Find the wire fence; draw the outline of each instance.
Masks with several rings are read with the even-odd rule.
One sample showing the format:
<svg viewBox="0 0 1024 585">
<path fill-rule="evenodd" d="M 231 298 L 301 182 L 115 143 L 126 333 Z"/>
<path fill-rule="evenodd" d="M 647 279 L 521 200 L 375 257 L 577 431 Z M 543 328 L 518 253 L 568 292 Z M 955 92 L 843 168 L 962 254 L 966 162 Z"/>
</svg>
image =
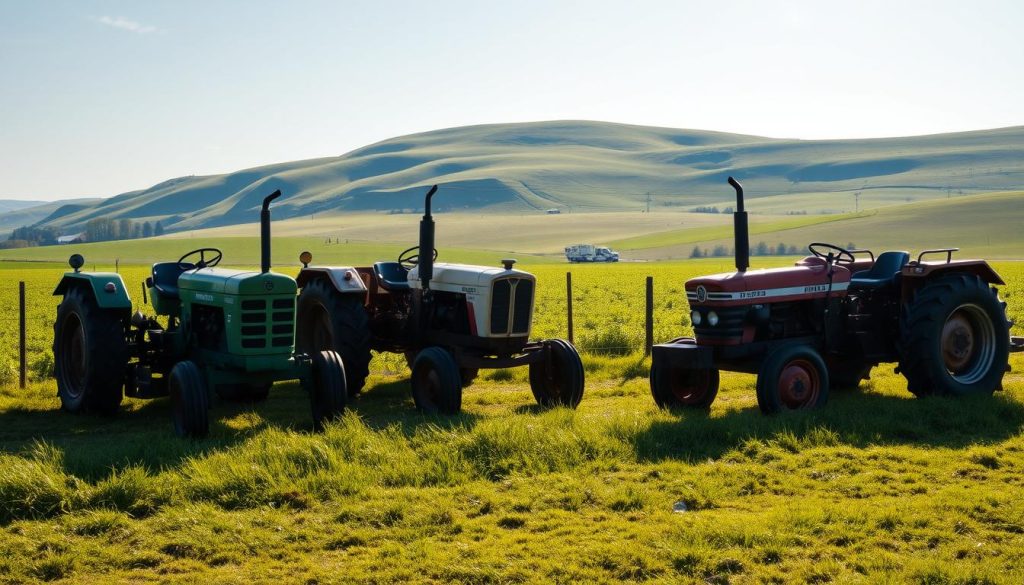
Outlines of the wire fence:
<svg viewBox="0 0 1024 585">
<path fill-rule="evenodd" d="M 53 330 L 59 298 L 53 295 L 54 287 L 53 283 L 31 280 L 18 282 L 9 281 L 0 286 L 0 387 L 17 383 L 23 388 L 28 381 L 38 381 L 53 378 L 54 360 L 52 350 Z M 588 319 L 581 323 L 574 319 L 574 310 L 581 309 L 588 315 L 598 308 L 589 306 L 584 299 L 577 298 L 574 305 L 572 273 L 566 271 L 565 296 L 558 304 L 564 313 L 558 320 L 560 325 L 548 321 L 543 332 L 546 336 L 564 338 L 575 344 L 585 360 L 636 355 L 649 355 L 654 338 L 653 293 L 653 277 L 646 278 L 645 317 L 643 325 L 617 323 L 607 328 L 594 327 Z M 409 364 L 405 356 L 401 354 L 375 352 L 370 367 L 370 374 L 386 376 L 406 376 L 409 372 Z M 534 334 L 538 330 L 535 323 Z"/>
</svg>

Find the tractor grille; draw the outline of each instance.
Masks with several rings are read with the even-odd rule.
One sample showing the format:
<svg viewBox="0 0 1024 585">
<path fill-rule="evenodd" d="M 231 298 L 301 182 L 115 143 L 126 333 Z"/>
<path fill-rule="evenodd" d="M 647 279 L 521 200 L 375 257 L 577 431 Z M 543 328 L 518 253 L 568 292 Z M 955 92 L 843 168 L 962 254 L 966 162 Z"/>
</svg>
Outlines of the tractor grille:
<svg viewBox="0 0 1024 585">
<path fill-rule="evenodd" d="M 533 302 L 534 284 L 531 279 L 523 278 L 507 278 L 493 281 L 490 317 L 491 334 L 528 334 L 531 322 L 531 311 Z"/>
<path fill-rule="evenodd" d="M 712 307 L 702 306 L 697 309 L 702 315 L 702 324 L 694 326 L 694 331 L 697 338 L 707 340 L 721 340 L 738 338 L 742 337 L 747 314 L 750 308 L 749 306 L 726 307 Z M 708 313 L 713 310 L 719 317 L 718 325 L 712 326 L 708 324 Z"/>
<path fill-rule="evenodd" d="M 293 298 L 280 298 L 271 300 L 265 299 L 249 299 L 241 301 L 241 347 L 245 349 L 288 348 L 293 346 L 295 301 Z"/>
</svg>

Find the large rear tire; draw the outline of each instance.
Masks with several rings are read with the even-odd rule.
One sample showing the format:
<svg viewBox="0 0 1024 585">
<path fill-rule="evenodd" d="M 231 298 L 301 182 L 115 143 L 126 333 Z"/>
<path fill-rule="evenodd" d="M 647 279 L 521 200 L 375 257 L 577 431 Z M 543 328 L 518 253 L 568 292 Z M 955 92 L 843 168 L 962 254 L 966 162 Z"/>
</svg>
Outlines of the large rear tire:
<svg viewBox="0 0 1024 585">
<path fill-rule="evenodd" d="M 416 357 L 413 363 L 411 380 L 414 402 L 419 410 L 432 414 L 437 413 L 449 415 L 457 414 L 461 409 L 462 390 L 460 370 L 452 354 L 443 348 L 434 346 L 423 349 Z"/>
<path fill-rule="evenodd" d="M 196 363 L 191 361 L 183 361 L 176 364 L 169 373 L 168 386 L 172 408 L 174 432 L 180 437 L 197 438 L 205 437 L 208 433 L 209 427 L 209 412 L 210 400 L 207 382 L 205 377 Z"/>
<path fill-rule="evenodd" d="M 70 412 L 86 411 L 109 415 L 116 413 L 122 400 L 126 371 L 129 355 L 123 318 L 114 311 L 101 309 L 89 291 L 81 287 L 72 287 L 66 294 L 58 307 L 54 330 L 54 371 L 62 408 Z"/>
<path fill-rule="evenodd" d="M 341 417 L 345 410 L 348 395 L 346 387 L 346 377 L 343 361 L 339 354 L 331 350 L 312 353 L 312 364 L 309 379 L 304 380 L 306 388 L 310 395 L 312 411 L 314 430 L 320 433 L 324 428 L 324 424 Z"/>
<path fill-rule="evenodd" d="M 567 341 L 559 339 L 552 339 L 541 342 L 546 345 L 547 359 L 529 364 L 530 386 L 537 403 L 545 407 L 564 406 L 576 408 L 582 399 L 584 391 L 584 371 L 582 361 L 575 347 Z"/>
<path fill-rule="evenodd" d="M 357 294 L 340 294 L 325 278 L 317 278 L 305 284 L 298 298 L 297 309 L 296 344 L 298 351 L 310 354 L 325 350 L 334 350 L 341 356 L 346 374 L 346 385 L 350 397 L 356 397 L 364 386 L 371 360 L 369 319 L 361 296 Z"/>
<path fill-rule="evenodd" d="M 990 394 L 1000 385 L 1008 362 L 1009 346 L 1009 325 L 1005 312 L 1005 303 L 1000 300 L 996 291 L 974 274 L 951 274 L 935 278 L 916 291 L 901 320 L 900 355 L 899 369 L 907 379 L 909 390 L 917 396 L 944 395 Z"/>
<path fill-rule="evenodd" d="M 805 345 L 785 345 L 774 350 L 766 357 L 759 370 L 757 380 L 757 396 L 758 404 L 763 413 L 770 414 L 781 411 L 820 408 L 826 404 L 829 391 L 829 373 L 821 356 L 813 347 Z"/>
</svg>

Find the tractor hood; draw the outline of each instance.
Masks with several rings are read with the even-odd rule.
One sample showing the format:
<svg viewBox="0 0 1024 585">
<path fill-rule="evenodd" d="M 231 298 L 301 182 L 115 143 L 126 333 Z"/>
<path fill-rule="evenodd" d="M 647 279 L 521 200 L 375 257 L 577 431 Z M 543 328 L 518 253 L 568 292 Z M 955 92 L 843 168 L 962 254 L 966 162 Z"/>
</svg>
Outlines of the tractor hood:
<svg viewBox="0 0 1024 585">
<path fill-rule="evenodd" d="M 829 290 L 828 268 L 823 260 L 815 257 L 807 257 L 797 262 L 794 267 L 766 269 L 708 275 L 688 280 L 685 285 L 688 300 L 692 304 L 744 304 L 752 302 L 796 300 L 824 296 Z M 845 294 L 851 277 L 850 270 L 837 264 L 833 269 L 831 292 L 835 296 Z"/>
<path fill-rule="evenodd" d="M 215 268 L 204 268 L 185 272 L 178 278 L 178 285 L 180 289 L 201 292 L 219 293 L 237 295 L 295 294 L 297 290 L 296 282 L 290 276 L 268 272 L 249 271 Z"/>
<path fill-rule="evenodd" d="M 499 267 L 491 267 L 472 265 L 445 263 L 439 263 L 433 265 L 433 278 L 431 282 L 431 288 L 442 288 L 437 285 L 475 287 L 486 286 L 496 279 L 510 276 L 533 279 L 531 274 L 513 269 L 509 270 Z M 421 288 L 421 281 L 419 275 L 419 267 L 415 266 L 409 273 L 408 280 L 412 288 Z"/>
</svg>

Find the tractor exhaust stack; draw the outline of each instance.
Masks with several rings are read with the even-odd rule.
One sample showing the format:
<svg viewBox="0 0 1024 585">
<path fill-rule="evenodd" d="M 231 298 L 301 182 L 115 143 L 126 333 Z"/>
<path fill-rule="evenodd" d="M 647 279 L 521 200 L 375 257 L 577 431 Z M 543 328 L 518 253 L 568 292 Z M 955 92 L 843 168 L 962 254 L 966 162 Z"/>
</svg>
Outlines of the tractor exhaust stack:
<svg viewBox="0 0 1024 585">
<path fill-rule="evenodd" d="M 423 290 L 429 290 L 429 284 L 433 276 L 433 254 L 435 247 L 435 236 L 434 231 L 435 225 L 431 213 L 431 198 L 436 192 L 439 186 L 433 185 L 426 195 L 424 207 L 425 211 L 420 223 L 420 231 L 418 257 L 419 274 Z"/>
<path fill-rule="evenodd" d="M 738 272 L 745 272 L 749 266 L 749 244 L 748 221 L 747 213 L 744 208 L 743 191 L 743 186 L 730 175 L 728 182 L 736 191 L 737 205 L 734 216 L 735 260 L 735 264 Z"/>
<path fill-rule="evenodd" d="M 266 273 L 270 271 L 271 265 L 271 253 L 270 240 L 271 236 L 270 227 L 270 213 L 269 206 L 271 201 L 281 196 L 281 190 L 276 190 L 265 198 L 264 198 L 260 217 L 261 237 L 260 243 L 261 247 L 261 273 Z"/>
</svg>

